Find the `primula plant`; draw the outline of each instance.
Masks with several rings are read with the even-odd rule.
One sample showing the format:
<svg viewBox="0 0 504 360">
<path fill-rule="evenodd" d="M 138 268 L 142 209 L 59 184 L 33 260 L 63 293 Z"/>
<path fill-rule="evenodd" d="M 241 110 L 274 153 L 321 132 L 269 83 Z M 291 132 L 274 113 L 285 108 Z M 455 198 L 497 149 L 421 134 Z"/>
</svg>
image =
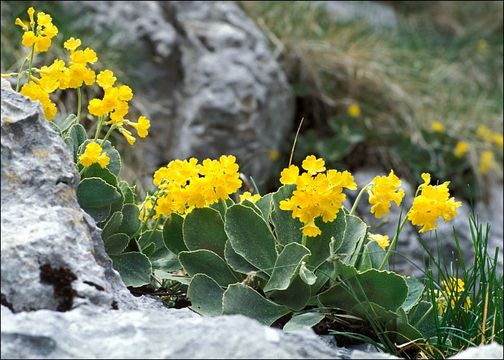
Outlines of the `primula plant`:
<svg viewBox="0 0 504 360">
<path fill-rule="evenodd" d="M 71 37 L 63 43 L 68 55 L 66 59 L 56 59 L 50 66 L 34 67 L 35 53 L 48 51 L 58 31 L 50 15 L 29 8 L 27 21 L 15 19 L 24 32 L 21 43 L 30 50 L 18 73 L 1 74 L 16 80 L 16 90 L 35 101 L 39 101 L 46 117 L 68 145 L 80 178 L 77 195 L 81 207 L 92 216 L 101 230 L 105 248 L 126 285 L 134 292 L 160 295 L 169 306 L 182 299 L 196 312 L 204 315 L 241 314 L 288 331 L 304 326 L 326 325 L 331 333 L 369 342 L 382 350 L 404 356 L 415 356 L 420 353 L 436 356 L 429 343 L 441 348 L 454 338 L 446 333 L 445 329 L 480 318 L 481 291 L 476 292 L 475 287 L 484 271 L 464 271 L 463 278 L 445 271 L 443 280 L 427 276 L 425 282 L 390 270 L 389 259 L 395 249 L 402 229 L 407 221 L 418 228 L 420 233 L 436 231 L 438 222 L 453 220 L 461 203 L 450 197 L 449 182 L 433 185 L 429 173 L 421 173 L 423 183 L 418 187 L 410 209 L 405 209 L 405 216 L 397 220 L 397 232 L 391 241 L 388 236 L 374 233 L 362 219 L 355 215 L 355 209 L 367 195 L 372 214 L 378 219 L 388 215 L 392 206 L 401 207 L 405 194 L 400 181 L 392 169 L 388 175 L 378 176 L 360 190 L 351 208 L 344 208 L 347 192 L 358 190 L 351 172 L 327 168 L 324 159 L 309 155 L 301 162 L 301 167 L 291 164 L 281 172 L 279 181 L 282 185 L 274 192 L 263 195 L 244 190 L 237 160 L 233 155 L 224 155 L 217 159 L 173 160 L 153 174 L 153 190 L 142 199 L 137 199 L 135 188 L 119 178 L 121 167 L 120 154 L 109 140 L 111 133 L 118 130 L 130 145 L 136 141 L 132 128 L 141 139 L 147 137 L 151 122 L 141 115 L 135 123 L 127 118 L 134 91 L 120 82 L 109 69 L 98 72 L 93 68 L 98 56 L 91 48 L 82 49 L 82 40 Z M 83 109 L 81 87 L 96 85 L 101 89 L 102 98 L 92 98 L 85 108 L 95 123 L 95 131 L 90 137 L 80 121 Z M 50 95 L 61 91 L 77 91 L 76 113 L 61 117 Z M 484 325 L 489 321 L 502 325 L 501 312 L 488 315 L 488 285 Z M 480 269 L 495 267 L 480 247 L 478 255 Z M 355 104 L 348 110 L 351 117 L 360 116 L 360 108 Z M 462 155 L 468 150 L 460 143 L 454 151 Z M 491 303 L 497 310 L 498 298 Z M 482 330 L 484 344 L 486 330 Z"/>
</svg>

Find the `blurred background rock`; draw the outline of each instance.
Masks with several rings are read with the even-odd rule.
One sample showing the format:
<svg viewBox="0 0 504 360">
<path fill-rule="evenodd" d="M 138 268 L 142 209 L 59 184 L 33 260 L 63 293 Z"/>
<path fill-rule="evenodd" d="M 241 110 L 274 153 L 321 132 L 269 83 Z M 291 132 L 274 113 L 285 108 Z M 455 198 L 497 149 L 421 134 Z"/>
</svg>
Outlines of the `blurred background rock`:
<svg viewBox="0 0 504 360">
<path fill-rule="evenodd" d="M 236 154 L 243 172 L 254 177 L 262 193 L 278 185 L 278 173 L 287 164 L 297 125 L 304 118 L 294 157 L 296 164 L 311 153 L 324 158 L 329 167 L 352 170 L 358 180 L 388 173 L 391 168 L 413 189 L 421 182 L 420 174 L 425 171 L 432 173 L 434 182 L 449 180 L 456 197 L 464 201 L 464 214 L 469 214 L 474 206 L 484 220 L 492 221 L 492 246 L 502 246 L 503 3 L 495 1 L 467 2 L 368 1 L 284 2 L 177 2 L 49 1 L 29 2 L 1 1 L 1 71 L 17 70 L 26 51 L 20 45 L 21 30 L 10 21 L 23 15 L 30 4 L 53 15 L 60 32 L 44 62 L 63 56 L 62 43 L 70 36 L 80 37 L 84 45 L 95 49 L 99 57 L 96 69 L 111 68 L 121 81 L 134 88 L 133 112 L 147 114 L 152 121 L 151 136 L 131 147 L 118 137 L 114 139 L 124 154 L 124 178 L 137 182 L 141 191 L 150 190 L 152 172 L 174 158 L 215 157 L 221 154 Z M 61 116 L 75 108 L 75 96 L 65 91 L 58 99 Z M 459 157 L 453 152 L 460 140 L 468 145 L 468 152 Z M 445 241 L 451 238 L 451 223 L 437 233 Z M 409 252 L 415 236 L 413 231 L 401 247 Z M 470 239 L 466 215 L 459 218 L 466 226 L 458 232 Z M 394 225 L 374 224 L 385 233 L 396 230 Z M 93 120 L 87 117 L 88 126 L 92 128 Z"/>
</svg>

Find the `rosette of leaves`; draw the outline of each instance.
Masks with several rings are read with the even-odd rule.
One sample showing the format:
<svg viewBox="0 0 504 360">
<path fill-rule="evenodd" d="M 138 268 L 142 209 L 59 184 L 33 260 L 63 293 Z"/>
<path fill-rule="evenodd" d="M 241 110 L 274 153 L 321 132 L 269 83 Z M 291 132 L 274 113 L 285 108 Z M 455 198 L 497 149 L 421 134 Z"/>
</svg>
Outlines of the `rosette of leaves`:
<svg viewBox="0 0 504 360">
<path fill-rule="evenodd" d="M 269 325 L 284 317 L 291 317 L 283 329 L 292 330 L 302 326 L 312 326 L 318 324 L 330 311 L 339 310 L 364 320 L 371 317 L 390 332 L 392 340 L 401 343 L 422 337 L 421 333 L 412 326 L 408 314 L 418 305 L 424 286 L 414 279 L 406 278 L 387 270 L 378 270 L 386 252 L 368 238 L 367 227 L 362 220 L 342 209 L 334 221 L 329 223 L 317 222 L 322 231 L 320 236 L 303 241 L 299 220 L 291 218 L 291 213 L 278 208 L 280 201 L 291 197 L 293 186 L 283 186 L 276 192 L 264 196 L 254 204 L 246 200 L 237 205 L 230 201 L 211 207 L 195 209 L 184 218 L 173 213 L 163 226 L 165 246 L 177 256 L 188 277 L 185 282 L 189 284 L 187 295 L 192 304 L 192 309 L 203 315 L 242 314 Z"/>
</svg>

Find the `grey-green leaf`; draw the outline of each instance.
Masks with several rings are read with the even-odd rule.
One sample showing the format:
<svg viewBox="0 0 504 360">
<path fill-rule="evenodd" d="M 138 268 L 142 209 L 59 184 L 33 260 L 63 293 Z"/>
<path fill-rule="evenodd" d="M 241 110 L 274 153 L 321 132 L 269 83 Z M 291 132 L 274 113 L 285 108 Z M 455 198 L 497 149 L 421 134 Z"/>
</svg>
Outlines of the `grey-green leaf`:
<svg viewBox="0 0 504 360">
<path fill-rule="evenodd" d="M 317 312 L 306 312 L 302 313 L 293 315 L 291 319 L 284 325 L 283 330 L 286 332 L 298 330 L 304 327 L 311 327 L 318 324 L 325 316 L 324 314 Z"/>
<path fill-rule="evenodd" d="M 113 262 L 113 266 L 120 274 L 122 279 L 126 286 L 130 287 L 139 287 L 150 283 L 150 276 L 152 272 L 151 264 L 148 258 L 144 255 L 138 252 L 130 252 L 119 255 L 110 256 Z"/>
<path fill-rule="evenodd" d="M 225 229 L 227 235 L 235 252 L 242 256 L 251 264 L 268 274 L 271 274 L 277 257 L 274 238 L 269 227 L 261 216 L 259 216 L 253 209 L 237 204 L 232 206 L 228 209 L 226 214 Z"/>
<path fill-rule="evenodd" d="M 290 311 L 287 307 L 276 304 L 273 302 L 266 299 L 253 289 L 245 285 L 239 284 L 233 284 L 224 292 L 223 301 L 223 314 L 241 314 L 254 319 L 268 326 L 281 317 L 289 313 Z"/>
<path fill-rule="evenodd" d="M 117 255 L 124 251 L 126 248 L 129 242 L 129 236 L 123 233 L 116 233 L 104 239 L 104 244 L 106 252 L 110 255 Z"/>
<path fill-rule="evenodd" d="M 107 222 L 104 227 L 102 233 L 102 239 L 106 240 L 109 237 L 115 234 L 119 228 L 120 224 L 122 223 L 123 217 L 122 213 L 118 211 L 112 214 Z"/>
<path fill-rule="evenodd" d="M 116 188 L 105 182 L 103 179 L 94 177 L 81 180 L 77 189 L 77 198 L 82 208 L 101 208 L 110 205 L 121 198 L 121 195 L 117 192 Z"/>
<path fill-rule="evenodd" d="M 301 243 L 302 235 L 300 228 L 304 225 L 297 219 L 292 218 L 292 212 L 281 210 L 279 206 L 280 201 L 290 198 L 295 187 L 294 185 L 285 185 L 277 189 L 279 190 L 272 195 L 272 200 L 273 210 L 271 214 L 271 218 L 274 225 L 276 237 L 279 243 L 283 245 L 286 245 L 293 242 Z"/>
<path fill-rule="evenodd" d="M 163 230 L 163 235 L 165 246 L 171 251 L 176 254 L 182 251 L 186 251 L 188 250 L 184 242 L 183 235 L 183 223 L 184 219 L 179 215 L 173 212 L 167 219 L 164 225 Z"/>
<path fill-rule="evenodd" d="M 274 290 L 283 290 L 287 289 L 296 275 L 302 260 L 308 255 L 310 255 L 310 251 L 302 245 L 297 243 L 293 243 L 286 245 L 276 260 L 272 274 L 270 279 L 262 291 L 266 292 Z"/>
<path fill-rule="evenodd" d="M 224 223 L 218 211 L 210 208 L 197 208 L 187 215 L 183 223 L 183 234 L 184 242 L 189 250 L 194 250 L 205 249 L 210 250 L 222 257 L 224 256 L 224 248 L 227 240 L 227 236 L 224 230 Z"/>
<path fill-rule="evenodd" d="M 140 227 L 139 212 L 138 207 L 134 204 L 125 204 L 122 209 L 123 219 L 118 231 L 128 234 L 130 236 L 134 235 Z"/>
<path fill-rule="evenodd" d="M 224 291 L 217 282 L 205 274 L 196 274 L 192 279 L 187 291 L 187 294 L 191 302 L 191 309 L 192 309 L 202 315 L 209 316 L 216 316 L 222 314 L 222 302 Z"/>
<path fill-rule="evenodd" d="M 308 285 L 314 285 L 317 279 L 317 277 L 311 270 L 307 268 L 306 264 L 302 263 L 299 269 L 299 275 L 302 280 Z"/>
<path fill-rule="evenodd" d="M 219 255 L 209 250 L 198 250 L 194 251 L 183 251 L 178 254 L 181 265 L 183 266 L 185 270 L 191 277 L 198 273 L 202 273 L 207 275 L 216 281 L 219 285 L 224 287 L 230 284 L 241 281 L 233 272 Z"/>
</svg>

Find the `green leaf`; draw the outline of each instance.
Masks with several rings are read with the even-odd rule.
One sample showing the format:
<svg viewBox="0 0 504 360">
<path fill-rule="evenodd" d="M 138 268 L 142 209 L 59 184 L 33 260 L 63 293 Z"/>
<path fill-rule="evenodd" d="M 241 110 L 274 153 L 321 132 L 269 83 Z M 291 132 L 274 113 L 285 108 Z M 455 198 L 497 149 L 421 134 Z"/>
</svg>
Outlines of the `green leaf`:
<svg viewBox="0 0 504 360">
<path fill-rule="evenodd" d="M 317 279 L 317 277 L 312 271 L 308 269 L 304 263 L 302 263 L 299 270 L 299 275 L 302 280 L 308 285 L 314 285 Z"/>
<path fill-rule="evenodd" d="M 289 313 L 290 311 L 287 307 L 279 305 L 262 297 L 260 294 L 248 286 L 240 284 L 233 284 L 228 287 L 223 296 L 223 314 L 240 314 L 254 319 L 268 326 L 281 317 Z"/>
<path fill-rule="evenodd" d="M 108 218 L 111 211 L 111 206 L 110 205 L 100 208 L 83 208 L 95 221 L 98 224 L 103 222 Z"/>
<path fill-rule="evenodd" d="M 146 256 L 138 252 L 130 252 L 111 256 L 113 262 L 113 266 L 120 274 L 122 279 L 126 286 L 131 287 L 138 287 L 149 284 L 152 271 L 151 263 Z"/>
<path fill-rule="evenodd" d="M 124 251 L 126 248 L 129 242 L 129 236 L 125 234 L 121 233 L 116 233 L 104 239 L 104 244 L 106 252 L 110 255 L 117 255 Z"/>
<path fill-rule="evenodd" d="M 210 250 L 222 257 L 224 256 L 224 248 L 227 240 L 227 236 L 224 230 L 224 223 L 218 211 L 210 208 L 196 208 L 185 217 L 183 224 L 183 234 L 184 242 L 189 250 L 194 250 L 205 249 Z"/>
<path fill-rule="evenodd" d="M 179 215 L 173 212 L 167 219 L 164 225 L 163 230 L 163 235 L 165 246 L 171 251 L 177 255 L 182 251 L 186 251 L 188 250 L 184 242 L 183 235 L 183 223 L 184 219 Z"/>
<path fill-rule="evenodd" d="M 154 243 L 156 249 L 163 247 L 164 249 L 163 235 L 161 231 L 157 230 L 153 231 L 154 230 L 148 230 L 144 232 L 143 232 L 138 240 L 138 244 L 141 250 L 145 248 L 151 244 Z"/>
<path fill-rule="evenodd" d="M 258 207 L 262 214 L 263 219 L 268 223 L 270 222 L 270 218 L 272 209 L 272 198 L 273 194 L 269 192 L 269 194 L 264 195 L 254 204 Z"/>
<path fill-rule="evenodd" d="M 235 252 L 244 257 L 248 262 L 269 275 L 272 271 L 277 256 L 275 248 L 275 241 L 270 229 L 262 217 L 256 214 L 255 211 L 242 205 L 237 204 L 230 207 L 226 214 L 225 231 Z"/>
<path fill-rule="evenodd" d="M 130 236 L 134 235 L 140 227 L 139 212 L 138 207 L 134 204 L 125 204 L 122 209 L 123 219 L 118 231 L 128 234 Z"/>
<path fill-rule="evenodd" d="M 327 223 L 325 223 L 319 219 L 316 220 L 316 225 L 321 229 L 321 233 L 319 236 L 312 238 L 307 238 L 306 246 L 310 251 L 312 255 L 308 258 L 307 263 L 310 267 L 310 269 L 316 269 L 331 256 L 330 247 L 331 238 L 339 239 L 343 239 L 345 231 L 346 225 L 345 215 L 343 211 L 340 211 L 334 221 Z"/>
<path fill-rule="evenodd" d="M 420 300 L 422 296 L 425 287 L 423 283 L 413 277 L 409 276 L 405 278 L 407 285 L 408 289 L 408 293 L 405 301 L 401 306 L 406 313 L 411 310 L 411 308 L 417 304 Z"/>
<path fill-rule="evenodd" d="M 330 278 L 334 268 L 333 264 L 329 262 L 326 262 L 319 266 L 315 272 L 316 277 L 316 281 L 315 282 L 311 287 L 311 291 L 312 295 L 316 295 L 318 292 L 326 283 Z"/>
<path fill-rule="evenodd" d="M 310 255 L 310 251 L 302 245 L 297 243 L 293 243 L 286 245 L 276 260 L 271 277 L 263 290 L 265 292 L 276 290 L 283 290 L 287 289 L 296 275 L 302 260 L 307 256 Z"/>
<path fill-rule="evenodd" d="M 78 156 L 80 154 L 79 149 L 83 143 L 87 141 L 87 134 L 85 129 L 82 125 L 78 124 L 73 124 L 69 129 L 64 139 L 64 140 L 69 146 L 73 153 L 74 161 L 77 162 Z"/>
<path fill-rule="evenodd" d="M 76 121 L 78 117 L 74 114 L 70 114 L 66 117 L 55 117 L 51 123 L 53 126 L 54 124 L 62 136 Z"/>
<path fill-rule="evenodd" d="M 102 231 L 102 239 L 106 240 L 109 237 L 115 234 L 119 228 L 120 224 L 122 223 L 123 217 L 122 213 L 118 211 L 113 213 L 105 225 Z"/>
<path fill-rule="evenodd" d="M 110 161 L 107 167 L 114 175 L 119 176 L 119 175 L 121 168 L 121 160 L 119 152 L 116 150 L 108 140 L 104 143 L 100 140 L 98 140 L 103 149 L 107 154 L 110 159 Z"/>
<path fill-rule="evenodd" d="M 398 344 L 402 344 L 417 340 L 421 340 L 423 337 L 421 333 L 416 329 L 408 323 L 407 315 L 402 308 L 398 308 L 398 318 L 394 320 L 390 320 L 386 325 L 387 330 L 396 335 L 395 338 L 393 336 L 393 341 Z"/>
<path fill-rule="evenodd" d="M 128 183 L 126 181 L 122 180 L 119 183 L 119 188 L 124 198 L 124 203 L 127 204 L 134 204 L 135 202 L 135 193 L 132 187 L 130 187 Z"/>
<path fill-rule="evenodd" d="M 209 207 L 213 209 L 218 211 L 221 216 L 222 220 L 224 221 L 226 212 L 228 207 L 234 205 L 234 201 L 230 198 L 229 198 L 224 201 L 221 200 L 216 202 L 216 203 L 210 205 Z"/>
<path fill-rule="evenodd" d="M 154 269 L 154 275 L 159 279 L 163 280 L 167 280 L 176 281 L 184 285 L 189 285 L 191 280 L 191 277 L 179 275 L 176 275 L 172 273 L 164 271 L 165 270 L 159 270 Z"/>
<path fill-rule="evenodd" d="M 278 191 L 272 195 L 273 212 L 271 214 L 271 218 L 274 225 L 276 237 L 279 243 L 283 245 L 286 245 L 294 242 L 301 243 L 302 235 L 300 228 L 304 225 L 297 219 L 292 218 L 292 212 L 281 210 L 279 206 L 280 201 L 290 198 L 295 187 L 294 185 L 284 185 L 278 189 Z"/>
<path fill-rule="evenodd" d="M 113 186 L 116 187 L 118 182 L 117 177 L 110 172 L 107 168 L 103 168 L 98 164 L 95 163 L 88 167 L 84 169 L 81 175 L 81 179 L 95 177 L 103 179 L 104 181 Z"/>
<path fill-rule="evenodd" d="M 222 303 L 224 291 L 215 280 L 204 274 L 196 274 L 192 279 L 188 289 L 187 293 L 192 305 L 190 308 L 202 315 L 209 316 L 216 316 L 222 314 Z"/>
<path fill-rule="evenodd" d="M 286 306 L 293 310 L 298 311 L 302 310 L 307 304 L 310 299 L 311 293 L 310 286 L 305 283 L 299 276 L 296 276 L 290 285 L 286 290 L 276 290 L 268 293 L 268 298 L 276 303 Z"/>
<path fill-rule="evenodd" d="M 422 300 L 408 312 L 408 322 L 415 328 L 422 333 L 425 338 L 428 338 L 435 335 L 436 329 L 434 316 L 438 316 L 437 313 L 433 313 L 434 309 L 432 303 L 427 301 Z"/>
<path fill-rule="evenodd" d="M 341 245 L 336 247 L 335 249 L 338 254 L 342 254 L 343 262 L 348 263 L 351 265 L 355 264 L 358 256 L 360 248 L 365 238 L 367 231 L 367 225 L 359 218 L 355 216 L 351 215 L 346 215 L 346 226 L 344 236 Z"/>
<path fill-rule="evenodd" d="M 230 284 L 241 281 L 228 266 L 220 256 L 209 250 L 198 250 L 194 251 L 183 251 L 178 254 L 179 258 L 181 264 L 189 275 L 193 276 L 198 273 L 202 273 L 207 275 L 216 281 L 220 285 L 224 287 Z"/>
<path fill-rule="evenodd" d="M 330 288 L 322 293 L 318 296 L 320 303 L 326 306 L 335 306 L 348 311 L 354 304 L 364 302 L 372 302 L 377 304 L 388 310 L 395 311 L 403 304 L 406 298 L 408 289 L 404 278 L 392 272 L 381 270 L 371 269 L 361 273 L 357 273 L 357 275 L 349 278 L 344 284 L 340 283 Z"/>
<path fill-rule="evenodd" d="M 258 207 L 255 204 L 248 200 L 245 200 L 240 203 L 243 207 L 244 206 L 248 207 L 255 211 L 255 213 L 262 217 L 262 213 Z"/>
<path fill-rule="evenodd" d="M 359 271 L 362 271 L 373 268 L 379 268 L 385 256 L 385 252 L 375 241 L 371 241 L 365 245 L 364 249 L 359 266 Z"/>
<path fill-rule="evenodd" d="M 121 195 L 116 190 L 116 188 L 108 184 L 102 178 L 87 178 L 80 181 L 77 190 L 77 196 L 80 206 L 85 209 L 90 208 L 102 208 L 110 205 L 121 198 Z"/>
<path fill-rule="evenodd" d="M 294 331 L 298 330 L 304 327 L 312 327 L 318 324 L 325 316 L 324 314 L 317 312 L 304 312 L 306 313 L 294 314 L 292 317 L 284 326 L 283 329 L 285 332 Z"/>
<path fill-rule="evenodd" d="M 225 250 L 224 256 L 225 260 L 230 267 L 235 271 L 244 274 L 248 274 L 252 272 L 257 272 L 259 276 L 265 278 L 264 274 L 255 267 L 249 263 L 241 256 L 235 252 L 231 245 L 230 241 L 226 241 Z"/>
</svg>

